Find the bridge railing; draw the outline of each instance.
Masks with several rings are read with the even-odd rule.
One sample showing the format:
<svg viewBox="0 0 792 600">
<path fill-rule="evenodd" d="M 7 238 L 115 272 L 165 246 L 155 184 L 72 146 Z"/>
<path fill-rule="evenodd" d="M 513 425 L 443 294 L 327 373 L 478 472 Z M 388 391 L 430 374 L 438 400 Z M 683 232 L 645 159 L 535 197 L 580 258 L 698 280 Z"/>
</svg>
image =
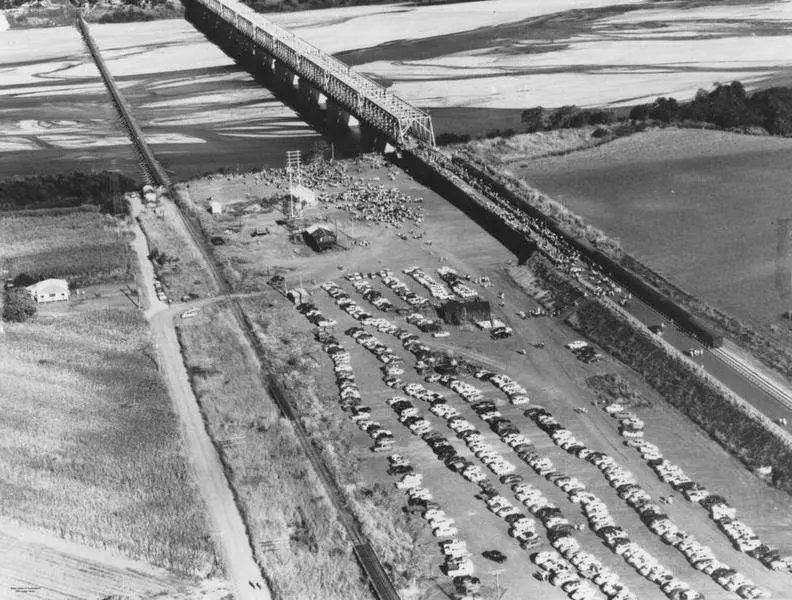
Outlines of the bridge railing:
<svg viewBox="0 0 792 600">
<path fill-rule="evenodd" d="M 237 0 L 195 0 L 241 32 L 272 56 L 284 63 L 299 76 L 304 78 L 352 113 L 376 126 L 397 141 L 403 143 L 409 135 L 434 146 L 434 135 L 429 115 L 413 106 L 398 96 L 387 91 L 384 87 L 317 48 L 299 36 L 266 19 Z"/>
</svg>

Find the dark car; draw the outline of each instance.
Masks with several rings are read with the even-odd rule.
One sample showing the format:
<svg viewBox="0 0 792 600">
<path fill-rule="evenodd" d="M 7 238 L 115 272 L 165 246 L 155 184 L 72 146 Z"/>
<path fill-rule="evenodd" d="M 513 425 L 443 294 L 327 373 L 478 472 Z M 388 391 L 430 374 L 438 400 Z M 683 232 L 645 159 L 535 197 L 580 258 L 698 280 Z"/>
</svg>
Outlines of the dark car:
<svg viewBox="0 0 792 600">
<path fill-rule="evenodd" d="M 211 236 L 210 241 L 213 245 L 217 246 L 221 245 L 225 245 L 226 243 L 225 239 L 221 236 Z"/>
<path fill-rule="evenodd" d="M 408 474 L 413 472 L 413 467 L 410 465 L 394 465 L 387 470 L 390 475 L 401 475 Z"/>
<path fill-rule="evenodd" d="M 483 552 L 482 551 L 482 556 L 487 559 L 500 564 L 507 560 L 507 556 L 501 552 L 497 550 L 488 550 Z"/>
<path fill-rule="evenodd" d="M 444 462 L 456 455 L 456 451 L 451 447 L 447 448 L 444 448 L 435 452 L 438 459 Z"/>
</svg>

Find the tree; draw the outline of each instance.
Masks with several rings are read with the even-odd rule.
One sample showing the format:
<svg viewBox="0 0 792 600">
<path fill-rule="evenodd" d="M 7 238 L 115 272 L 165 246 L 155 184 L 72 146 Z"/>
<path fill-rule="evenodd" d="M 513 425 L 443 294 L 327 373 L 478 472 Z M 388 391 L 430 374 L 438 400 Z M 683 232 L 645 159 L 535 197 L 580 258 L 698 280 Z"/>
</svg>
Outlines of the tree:
<svg viewBox="0 0 792 600">
<path fill-rule="evenodd" d="M 632 108 L 629 114 L 629 119 L 635 121 L 644 121 L 648 118 L 649 114 L 650 105 L 646 104 L 640 104 Z"/>
<path fill-rule="evenodd" d="M 532 133 L 546 129 L 549 124 L 547 114 L 544 108 L 540 106 L 535 107 L 523 110 L 521 114 L 521 122 L 525 124 L 528 132 Z"/>
<path fill-rule="evenodd" d="M 676 99 L 672 97 L 659 97 L 652 105 L 649 110 L 649 118 L 666 123 L 678 120 L 680 113 L 680 108 Z"/>
<path fill-rule="evenodd" d="M 37 306 L 35 302 L 26 290 L 18 288 L 11 288 L 7 293 L 2 315 L 4 321 L 21 323 L 26 322 L 34 318 L 37 313 Z"/>
</svg>

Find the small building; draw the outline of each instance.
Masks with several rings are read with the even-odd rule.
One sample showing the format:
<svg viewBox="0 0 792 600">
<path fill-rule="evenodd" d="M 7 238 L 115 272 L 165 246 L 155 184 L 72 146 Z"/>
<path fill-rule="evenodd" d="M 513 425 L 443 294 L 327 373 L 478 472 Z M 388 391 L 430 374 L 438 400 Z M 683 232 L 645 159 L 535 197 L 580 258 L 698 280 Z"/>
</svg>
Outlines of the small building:
<svg viewBox="0 0 792 600">
<path fill-rule="evenodd" d="M 306 241 L 315 251 L 320 252 L 332 247 L 337 243 L 336 234 L 332 231 L 324 227 L 317 225 L 312 225 L 304 230 L 303 234 Z"/>
<path fill-rule="evenodd" d="M 70 294 L 67 281 L 60 279 L 47 279 L 26 287 L 26 290 L 37 303 L 45 302 L 68 301 Z"/>
<path fill-rule="evenodd" d="M 296 288 L 287 290 L 287 298 L 293 303 L 298 306 L 309 301 L 309 295 L 307 291 L 303 288 Z"/>
<path fill-rule="evenodd" d="M 215 200 L 211 200 L 209 204 L 210 213 L 214 215 L 218 215 L 222 214 L 222 207 L 221 203 Z"/>
<path fill-rule="evenodd" d="M 307 208 L 312 208 L 317 206 L 318 202 L 316 192 L 302 185 L 295 185 L 290 187 L 289 192 L 297 204 L 299 209 L 303 210 Z"/>
</svg>

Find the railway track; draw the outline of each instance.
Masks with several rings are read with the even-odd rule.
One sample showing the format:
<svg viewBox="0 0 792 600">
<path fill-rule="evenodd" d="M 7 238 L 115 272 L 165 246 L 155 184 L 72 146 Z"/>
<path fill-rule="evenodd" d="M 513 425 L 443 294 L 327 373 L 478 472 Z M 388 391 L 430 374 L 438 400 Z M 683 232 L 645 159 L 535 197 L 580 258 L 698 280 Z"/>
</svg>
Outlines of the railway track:
<svg viewBox="0 0 792 600">
<path fill-rule="evenodd" d="M 301 446 L 309 459 L 353 544 L 353 550 L 369 581 L 370 586 L 379 600 L 400 600 L 400 596 L 352 511 L 318 451 L 314 446 L 282 388 L 276 379 L 262 370 L 261 377 L 263 383 L 282 413 L 293 425 Z M 172 193 L 172 184 L 144 137 L 114 79 L 107 68 L 84 20 L 78 15 L 78 27 L 98 68 L 126 130 L 138 154 L 142 169 L 149 182 L 162 186 Z M 230 294 L 230 286 L 219 270 L 208 248 L 205 237 L 179 203 L 175 203 L 177 212 L 210 274 L 218 293 Z M 239 326 L 262 366 L 266 364 L 265 352 L 244 313 L 238 298 L 228 297 L 229 306 Z"/>
<path fill-rule="evenodd" d="M 782 406 L 788 410 L 792 411 L 792 393 L 762 373 L 755 369 L 741 357 L 726 346 L 720 348 L 712 349 L 710 353 L 714 356 L 776 401 Z"/>
</svg>

